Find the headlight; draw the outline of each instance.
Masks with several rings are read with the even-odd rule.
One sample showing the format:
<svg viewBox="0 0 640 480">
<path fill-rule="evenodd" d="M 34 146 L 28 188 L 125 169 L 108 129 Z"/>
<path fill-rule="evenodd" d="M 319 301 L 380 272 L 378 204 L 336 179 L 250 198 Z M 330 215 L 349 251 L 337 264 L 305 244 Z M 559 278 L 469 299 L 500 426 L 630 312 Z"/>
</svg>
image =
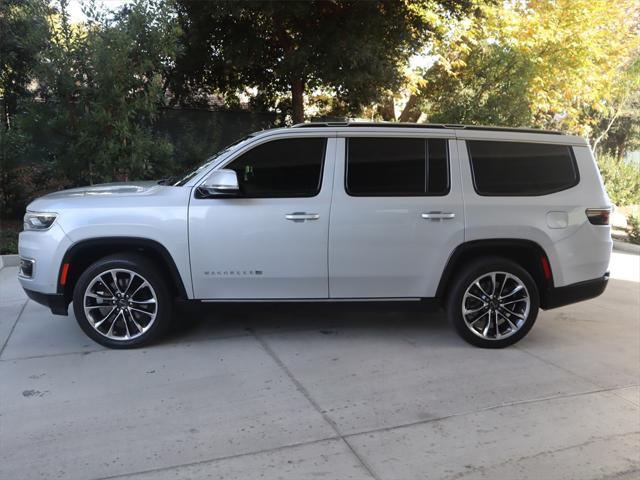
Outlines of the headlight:
<svg viewBox="0 0 640 480">
<path fill-rule="evenodd" d="M 48 230 L 53 224 L 57 217 L 57 213 L 45 212 L 26 212 L 24 219 L 24 230 L 32 230 L 41 231 Z"/>
</svg>

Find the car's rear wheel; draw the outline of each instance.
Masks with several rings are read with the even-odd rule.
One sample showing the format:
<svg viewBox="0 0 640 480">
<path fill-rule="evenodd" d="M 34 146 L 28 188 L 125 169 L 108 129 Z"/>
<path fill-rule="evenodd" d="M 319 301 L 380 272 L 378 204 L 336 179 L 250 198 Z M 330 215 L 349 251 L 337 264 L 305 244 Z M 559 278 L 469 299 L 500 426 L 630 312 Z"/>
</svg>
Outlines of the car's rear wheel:
<svg viewBox="0 0 640 480">
<path fill-rule="evenodd" d="M 172 305 L 171 298 L 162 274 L 151 262 L 144 257 L 132 254 L 120 254 L 106 257 L 95 262 L 83 272 L 75 286 L 73 296 L 74 312 L 79 325 L 87 335 L 100 344 L 112 348 L 131 348 L 145 345 L 153 341 L 165 332 L 170 322 Z"/>
<path fill-rule="evenodd" d="M 447 312 L 450 320 L 462 338 L 474 345 L 487 348 L 501 348 L 514 344 L 525 336 L 535 323 L 539 307 L 539 296 L 536 284 L 530 274 L 518 264 L 509 260 L 496 257 L 473 262 L 456 277 L 447 299 Z"/>
</svg>

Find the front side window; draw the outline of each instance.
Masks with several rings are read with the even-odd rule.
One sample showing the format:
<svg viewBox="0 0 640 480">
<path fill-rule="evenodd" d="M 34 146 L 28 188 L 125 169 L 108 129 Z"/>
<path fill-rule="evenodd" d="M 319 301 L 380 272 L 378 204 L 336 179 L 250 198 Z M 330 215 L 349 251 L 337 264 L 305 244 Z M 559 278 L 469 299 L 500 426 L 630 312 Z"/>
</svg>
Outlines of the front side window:
<svg viewBox="0 0 640 480">
<path fill-rule="evenodd" d="M 231 162 L 226 168 L 234 170 L 237 175 L 241 191 L 244 196 L 253 198 L 278 197 L 306 197 L 318 195 L 320 189 L 326 142 L 326 138 L 318 137 L 296 138 L 275 140 L 257 146 Z"/>
<path fill-rule="evenodd" d="M 449 180 L 447 146 L 447 141 L 443 139 L 403 138 L 377 138 L 354 137 L 347 139 L 347 157 L 346 192 L 353 196 L 407 196 L 446 195 L 449 190 Z"/>
<path fill-rule="evenodd" d="M 579 182 L 579 176 L 575 160 L 570 146 L 549 144 L 516 142 L 484 141 L 469 140 L 467 143 L 470 156 L 475 188 L 478 194 L 490 196 L 520 196 L 543 195 L 571 188 Z"/>
</svg>

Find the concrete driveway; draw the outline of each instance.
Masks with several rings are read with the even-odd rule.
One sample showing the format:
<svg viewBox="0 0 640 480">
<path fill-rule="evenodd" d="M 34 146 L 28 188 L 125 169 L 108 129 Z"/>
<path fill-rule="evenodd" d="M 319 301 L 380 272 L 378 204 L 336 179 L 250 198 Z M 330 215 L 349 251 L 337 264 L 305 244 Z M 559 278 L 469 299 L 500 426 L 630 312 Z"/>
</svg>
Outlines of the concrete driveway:
<svg viewBox="0 0 640 480">
<path fill-rule="evenodd" d="M 0 479 L 54 478 L 73 479 L 124 478 L 147 479 L 422 479 L 640 479 L 640 256 L 614 253 L 611 282 L 605 294 L 598 299 L 543 313 L 529 335 L 515 347 L 494 351 L 472 348 L 457 337 L 440 314 L 426 314 L 415 307 L 303 305 L 226 306 L 208 314 L 201 310 L 182 311 L 181 317 L 206 317 L 151 348 L 129 351 L 107 351 L 84 336 L 72 317 L 53 317 L 45 308 L 26 300 L 18 286 L 15 268 L 0 269 Z"/>
</svg>

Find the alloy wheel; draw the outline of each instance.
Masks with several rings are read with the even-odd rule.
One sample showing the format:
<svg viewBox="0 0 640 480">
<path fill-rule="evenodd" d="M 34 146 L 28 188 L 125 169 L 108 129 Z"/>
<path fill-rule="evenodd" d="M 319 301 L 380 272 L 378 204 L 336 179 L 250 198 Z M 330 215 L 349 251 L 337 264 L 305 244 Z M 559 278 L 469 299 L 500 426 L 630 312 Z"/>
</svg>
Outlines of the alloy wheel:
<svg viewBox="0 0 640 480">
<path fill-rule="evenodd" d="M 494 271 L 482 275 L 474 280 L 465 291 L 462 300 L 462 315 L 467 328 L 476 335 L 486 340 L 501 340 L 511 336 L 521 329 L 529 315 L 531 304 L 530 296 L 525 284 L 521 279 L 511 273 L 500 271 Z"/>
<path fill-rule="evenodd" d="M 134 339 L 142 335 L 149 330 L 157 317 L 158 305 L 156 293 L 150 283 L 141 275 L 128 269 L 117 268 L 104 271 L 94 277 L 88 285 L 84 293 L 83 304 L 84 311 L 90 325 L 100 334 L 112 340 L 122 341 Z"/>
</svg>

